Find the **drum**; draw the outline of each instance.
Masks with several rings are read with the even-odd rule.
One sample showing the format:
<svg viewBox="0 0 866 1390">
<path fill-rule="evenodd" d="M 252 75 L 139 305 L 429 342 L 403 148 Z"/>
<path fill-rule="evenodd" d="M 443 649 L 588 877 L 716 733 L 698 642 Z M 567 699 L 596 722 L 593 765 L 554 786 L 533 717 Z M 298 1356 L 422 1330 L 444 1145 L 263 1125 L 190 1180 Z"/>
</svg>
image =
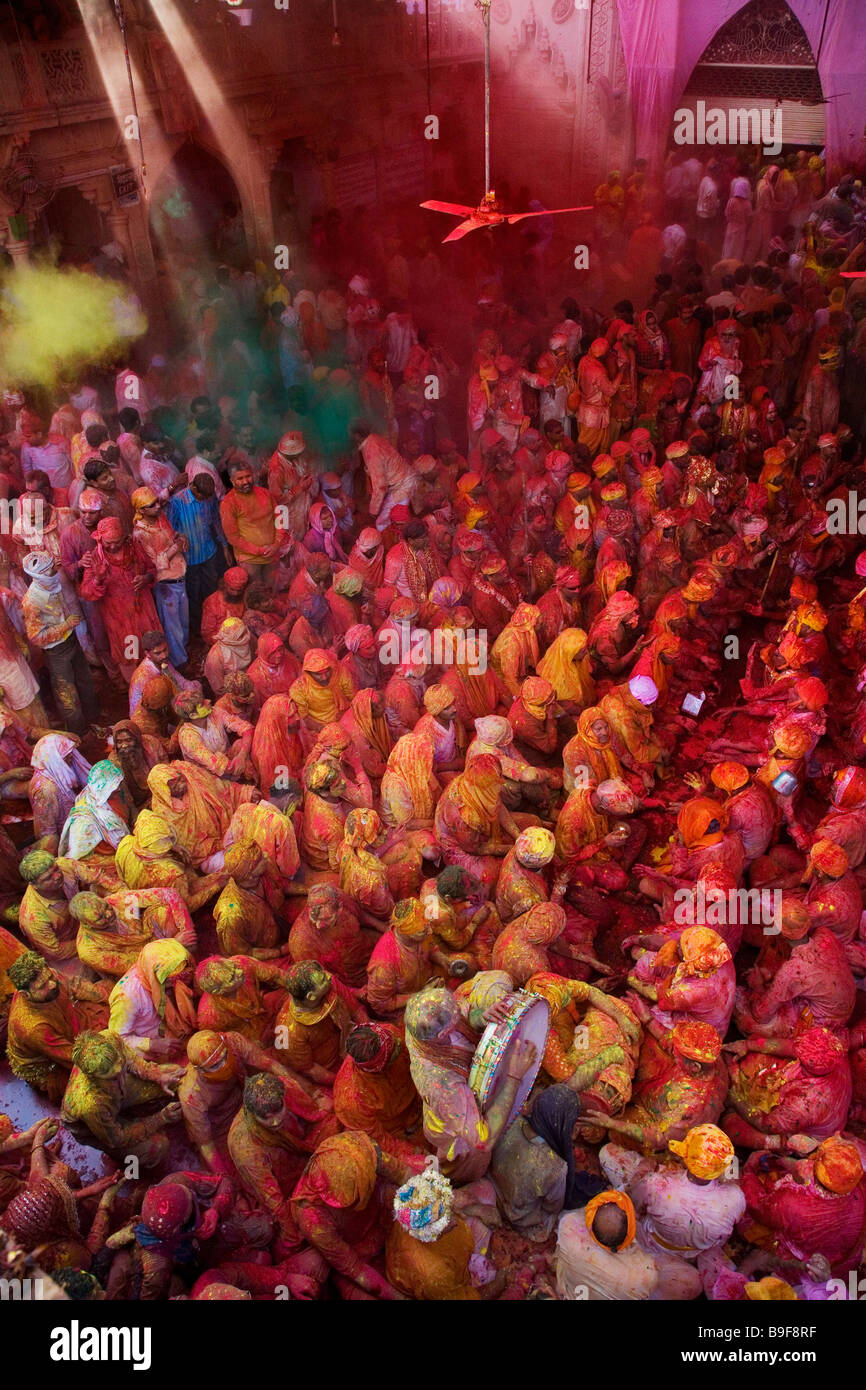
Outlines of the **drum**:
<svg viewBox="0 0 866 1390">
<path fill-rule="evenodd" d="M 488 1109 L 506 1076 L 508 1061 L 513 1045 L 518 1039 L 531 1041 L 536 1046 L 537 1055 L 536 1060 L 520 1081 L 508 1121 L 509 1125 L 525 1104 L 541 1066 L 549 1029 L 549 1007 L 546 1000 L 521 990 L 516 992 L 506 1022 L 494 1022 L 488 1025 L 477 1046 L 469 1074 L 469 1084 L 475 1095 L 482 1113 Z"/>
</svg>

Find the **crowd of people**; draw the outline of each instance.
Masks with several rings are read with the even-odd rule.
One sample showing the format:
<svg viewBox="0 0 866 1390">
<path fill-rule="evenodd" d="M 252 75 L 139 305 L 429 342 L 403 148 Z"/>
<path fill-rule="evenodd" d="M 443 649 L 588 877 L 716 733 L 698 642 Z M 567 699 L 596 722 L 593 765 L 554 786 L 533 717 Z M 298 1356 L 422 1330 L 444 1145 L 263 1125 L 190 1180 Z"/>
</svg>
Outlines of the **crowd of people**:
<svg viewBox="0 0 866 1390">
<path fill-rule="evenodd" d="M 248 262 L 241 231 L 213 275 L 175 265 L 171 349 L 87 371 L 55 392 L 12 383 L 0 413 L 0 797 L 0 1022 L 9 1110 L 32 1087 L 45 1118 L 22 1130 L 0 1114 L 0 1231 L 17 1261 L 33 1261 L 73 1299 L 846 1299 L 866 1239 L 866 558 L 858 528 L 865 425 L 866 280 L 845 277 L 864 263 L 866 198 L 853 174 L 829 186 L 820 157 L 802 152 L 771 166 L 672 157 L 658 187 L 644 164 L 596 189 L 588 302 L 558 258 L 553 218 L 472 235 L 456 271 L 423 231 L 322 218 L 285 272 Z"/>
</svg>

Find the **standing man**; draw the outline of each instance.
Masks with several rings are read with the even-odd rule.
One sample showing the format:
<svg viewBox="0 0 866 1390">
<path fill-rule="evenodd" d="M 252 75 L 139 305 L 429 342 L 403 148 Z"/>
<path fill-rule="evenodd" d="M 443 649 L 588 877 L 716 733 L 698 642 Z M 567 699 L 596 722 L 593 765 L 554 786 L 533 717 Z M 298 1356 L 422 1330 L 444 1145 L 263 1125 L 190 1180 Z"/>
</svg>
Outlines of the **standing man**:
<svg viewBox="0 0 866 1390">
<path fill-rule="evenodd" d="M 364 423 L 353 426 L 351 433 L 352 439 L 361 456 L 367 473 L 370 496 L 370 514 L 377 530 L 384 531 L 388 525 L 392 509 L 397 505 L 409 505 L 418 477 L 412 466 L 384 436 L 370 433 Z"/>
<path fill-rule="evenodd" d="M 279 546 L 272 499 L 267 490 L 254 484 L 253 468 L 247 461 L 239 459 L 228 466 L 232 488 L 220 504 L 220 518 L 225 536 L 233 549 L 237 565 L 243 568 L 250 577 L 269 584 L 275 568 L 279 552 Z"/>
<path fill-rule="evenodd" d="M 66 528 L 60 536 L 60 556 L 62 570 L 75 589 L 77 600 L 92 640 L 94 651 L 111 679 L 119 679 L 119 671 L 111 655 L 107 635 L 98 604 L 82 599 L 78 591 L 86 569 L 82 562 L 83 556 L 93 551 L 96 544 L 94 533 L 103 515 L 103 496 L 95 489 L 85 488 L 78 498 L 78 519 Z"/>
<path fill-rule="evenodd" d="M 81 621 L 80 611 L 72 609 L 61 589 L 61 578 L 56 569 L 53 557 L 46 551 L 33 551 L 23 560 L 23 568 L 31 582 L 22 602 L 27 637 L 35 645 L 43 649 L 49 671 L 53 695 L 65 728 L 80 736 L 86 732 L 90 723 L 95 722 L 98 708 L 88 664 L 74 631 Z"/>
<path fill-rule="evenodd" d="M 186 664 L 189 633 L 189 611 L 185 581 L 186 563 L 184 556 L 188 543 L 185 537 L 178 535 L 162 512 L 163 506 L 154 490 L 148 486 L 135 490 L 132 499 L 135 510 L 133 534 L 153 563 L 156 573 L 153 589 L 156 606 L 168 644 L 170 661 L 176 668 Z"/>
<path fill-rule="evenodd" d="M 214 480 L 207 472 L 201 472 L 194 475 L 188 487 L 173 496 L 167 505 L 166 516 L 177 534 L 185 538 L 188 546 L 186 557 L 186 588 L 191 629 L 194 634 L 200 633 L 202 610 L 205 599 L 215 592 L 228 560 L 228 546 L 221 522 Z"/>
</svg>

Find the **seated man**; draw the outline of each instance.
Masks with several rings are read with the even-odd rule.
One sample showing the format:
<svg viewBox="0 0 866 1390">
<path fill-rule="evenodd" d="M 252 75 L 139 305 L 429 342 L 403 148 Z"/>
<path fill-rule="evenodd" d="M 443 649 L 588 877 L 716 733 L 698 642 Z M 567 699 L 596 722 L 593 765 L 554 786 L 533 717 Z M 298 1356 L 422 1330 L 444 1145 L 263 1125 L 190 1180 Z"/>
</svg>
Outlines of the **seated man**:
<svg viewBox="0 0 866 1390">
<path fill-rule="evenodd" d="M 26 951 L 9 966 L 7 974 L 16 991 L 12 998 L 8 1026 L 7 1059 L 14 1074 L 57 1103 L 63 1095 L 73 1064 L 73 1050 L 77 1036 L 84 1030 L 104 1027 L 108 1020 L 108 985 L 90 983 L 75 977 L 61 979 L 42 956 L 33 951 Z"/>
<path fill-rule="evenodd" d="M 61 1108 L 61 1121 L 79 1142 L 106 1152 L 118 1162 L 125 1164 L 129 1157 L 136 1157 L 144 1168 L 154 1167 L 163 1161 L 169 1151 L 169 1139 L 162 1131 L 182 1118 L 181 1105 L 175 1101 L 162 1105 L 158 1112 L 131 1119 L 124 1112 L 158 1100 L 176 1090 L 183 1076 L 184 1067 L 152 1063 L 115 1033 L 104 1030 L 99 1032 L 88 1031 L 79 1035 L 72 1052 L 73 1069 Z"/>
</svg>

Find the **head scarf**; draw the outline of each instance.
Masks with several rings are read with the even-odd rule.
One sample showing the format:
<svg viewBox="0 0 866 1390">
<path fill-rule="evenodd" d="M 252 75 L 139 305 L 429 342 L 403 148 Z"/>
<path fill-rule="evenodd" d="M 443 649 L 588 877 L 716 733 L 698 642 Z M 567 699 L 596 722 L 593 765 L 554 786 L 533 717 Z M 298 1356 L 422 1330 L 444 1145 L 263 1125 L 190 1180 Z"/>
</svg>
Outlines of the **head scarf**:
<svg viewBox="0 0 866 1390">
<path fill-rule="evenodd" d="M 233 595 L 236 599 L 241 597 L 249 582 L 249 577 L 246 571 L 240 566 L 233 566 L 226 570 L 223 576 L 223 586 L 227 595 Z"/>
<path fill-rule="evenodd" d="M 423 699 L 425 710 L 435 718 L 455 702 L 452 692 L 448 686 L 439 683 L 431 686 L 425 691 Z"/>
<path fill-rule="evenodd" d="M 721 1054 L 722 1039 L 717 1030 L 711 1025 L 698 1021 L 687 1021 L 676 1024 L 672 1032 L 671 1039 L 674 1052 L 707 1065 L 716 1062 Z"/>
<path fill-rule="evenodd" d="M 429 591 L 429 601 L 439 607 L 449 611 L 459 605 L 462 594 L 460 585 L 453 578 L 445 577 L 436 580 Z"/>
<path fill-rule="evenodd" d="M 99 523 L 93 533 L 96 544 L 96 555 L 100 564 L 121 568 L 128 568 L 128 538 L 125 534 L 124 526 L 118 518 L 112 517 L 105 517 Z M 114 543 L 118 541 L 127 542 L 120 552 L 107 553 L 104 547 L 106 542 Z"/>
<path fill-rule="evenodd" d="M 827 876 L 836 879 L 841 878 L 849 868 L 849 861 L 844 849 L 833 841 L 823 837 L 813 843 L 809 851 L 809 869 L 816 869 Z"/>
<path fill-rule="evenodd" d="M 414 941 L 423 939 L 428 934 L 429 926 L 424 904 L 419 898 L 405 898 L 396 903 L 391 914 L 390 927 L 406 940 Z"/>
<path fill-rule="evenodd" d="M 377 693 L 373 688 L 360 691 L 353 699 L 351 709 L 358 730 L 362 736 L 379 754 L 382 759 L 388 759 L 392 749 L 391 739 L 384 713 L 374 717 L 372 703 Z"/>
<path fill-rule="evenodd" d="M 605 745 L 600 743 L 592 729 L 593 723 L 601 721 L 609 723 L 604 712 L 599 706 L 590 706 L 579 715 L 577 726 L 577 734 L 580 756 L 585 759 L 590 772 L 595 779 L 601 781 L 620 777 L 622 772 L 621 765 L 613 747 L 612 736 Z"/>
<path fill-rule="evenodd" d="M 745 787 L 749 780 L 749 771 L 744 765 L 733 761 L 727 761 L 716 765 L 711 771 L 711 782 L 719 789 L 732 793 Z"/>
<path fill-rule="evenodd" d="M 314 532 L 324 551 L 333 560 L 340 558 L 336 542 L 337 534 L 336 518 L 332 509 L 328 504 L 320 501 L 311 505 L 309 513 L 309 528 Z M 323 522 L 326 513 L 330 514 L 332 521 L 331 530 L 325 530 Z"/>
<path fill-rule="evenodd" d="M 218 651 L 224 673 L 246 669 L 252 661 L 251 634 L 242 620 L 231 616 L 223 621 L 218 631 L 212 651 Z"/>
<path fill-rule="evenodd" d="M 553 686 L 549 681 L 535 675 L 524 680 L 521 687 L 521 699 L 524 706 L 532 717 L 539 720 L 547 719 L 548 708 L 557 696 Z"/>
<path fill-rule="evenodd" d="M 430 783 L 433 772 L 434 754 L 434 743 L 422 732 L 414 731 L 400 737 L 389 754 L 386 770 L 383 779 L 383 787 L 387 795 L 389 779 L 395 778 L 402 782 L 408 790 L 415 818 L 429 819 L 433 816 L 435 801 Z"/>
<path fill-rule="evenodd" d="M 34 746 L 31 756 L 31 765 L 37 772 L 37 782 L 41 779 L 50 780 L 58 789 L 60 808 L 64 817 L 68 816 L 76 797 L 85 784 L 92 767 L 78 751 L 75 740 L 66 735 L 50 734 L 39 739 Z"/>
<path fill-rule="evenodd" d="M 866 800 L 866 769 L 854 766 L 849 766 L 836 772 L 833 777 L 832 802 L 837 809 L 844 810 L 859 808 Z"/>
<path fill-rule="evenodd" d="M 157 494 L 152 488 L 146 486 L 137 489 L 133 492 L 130 499 L 135 512 L 134 521 L 137 522 L 144 520 L 142 514 L 144 509 L 153 505 L 159 501 Z"/>
<path fill-rule="evenodd" d="M 375 649 L 372 628 L 367 624 L 355 624 L 348 629 L 344 635 L 345 644 L 348 651 L 356 655 L 363 646 L 372 647 L 372 656 L 375 657 Z"/>
<path fill-rule="evenodd" d="M 678 947 L 682 959 L 674 974 L 672 984 L 677 986 L 684 980 L 696 977 L 706 978 L 732 960 L 731 952 L 722 938 L 710 928 L 705 926 L 692 926 L 684 929 L 679 938 Z"/>
<path fill-rule="evenodd" d="M 573 701 L 584 707 L 595 699 L 595 687 L 588 661 L 576 662 L 576 658 L 587 649 L 587 635 L 582 628 L 569 627 L 560 632 L 537 665 L 538 676 L 549 682 L 555 692 L 556 698 L 562 701 Z"/>
<path fill-rule="evenodd" d="M 670 1150 L 682 1158 L 687 1170 L 700 1180 L 712 1180 L 720 1178 L 726 1171 L 734 1154 L 734 1147 L 728 1136 L 715 1125 L 707 1123 L 696 1126 L 689 1130 L 682 1141 L 672 1140 L 667 1144 Z"/>
<path fill-rule="evenodd" d="M 520 833 L 515 843 L 515 852 L 519 862 L 525 867 L 535 870 L 541 869 L 553 860 L 555 849 L 555 837 L 551 831 L 543 827 L 530 827 Z"/>
<path fill-rule="evenodd" d="M 57 595 L 61 590 L 61 575 L 57 572 L 50 575 L 49 571 L 56 568 L 54 558 L 48 551 L 32 551 L 23 558 L 22 567 L 31 580 L 30 589 L 42 593 L 46 596 Z"/>
<path fill-rule="evenodd" d="M 333 1209 L 345 1209 L 364 1210 L 375 1192 L 378 1164 L 378 1152 L 373 1140 L 360 1130 L 347 1130 L 333 1138 L 323 1140 L 310 1160 L 304 1173 L 295 1188 L 292 1202 L 307 1201 L 321 1203 Z"/>
<path fill-rule="evenodd" d="M 605 1189 L 605 1180 L 590 1174 L 576 1171 L 573 1140 L 573 1131 L 580 1114 L 581 1107 L 578 1097 L 566 1084 L 554 1084 L 535 1096 L 529 1114 L 529 1122 L 532 1128 L 566 1164 L 567 1170 L 564 1209 L 569 1210 L 582 1206 L 589 1199 Z"/>
<path fill-rule="evenodd" d="M 183 1036 L 196 1030 L 196 1010 L 192 994 L 187 986 L 176 980 L 174 987 L 174 1001 L 168 996 L 166 985 L 185 970 L 194 965 L 194 958 L 174 937 L 150 942 L 142 948 L 135 969 L 148 992 L 160 1019 L 160 1036 L 164 1036 L 166 1031 L 173 1036 Z"/>
<path fill-rule="evenodd" d="M 796 1059 L 804 1069 L 815 1076 L 828 1076 L 846 1061 L 847 1046 L 838 1036 L 827 1028 L 820 1026 L 814 1026 L 795 1036 L 794 1045 Z"/>
<path fill-rule="evenodd" d="M 102 760 L 91 767 L 84 789 L 76 798 L 60 837 L 59 854 L 82 860 L 103 841 L 107 841 L 116 849 L 122 839 L 129 834 L 129 825 L 109 806 L 109 798 L 123 784 L 123 771 L 109 760 Z"/>
<path fill-rule="evenodd" d="M 847 1195 L 857 1187 L 863 1176 L 863 1169 L 859 1151 L 853 1143 L 837 1135 L 824 1139 L 816 1151 L 814 1158 L 814 1170 L 816 1178 L 826 1189 L 840 1195 Z"/>
<path fill-rule="evenodd" d="M 723 838 L 728 816 L 726 809 L 713 799 L 701 796 L 690 798 L 681 808 L 677 820 L 677 825 L 686 848 L 690 850 L 702 849 L 719 843 Z M 708 826 L 714 820 L 718 821 L 718 830 L 708 831 Z"/>
</svg>

